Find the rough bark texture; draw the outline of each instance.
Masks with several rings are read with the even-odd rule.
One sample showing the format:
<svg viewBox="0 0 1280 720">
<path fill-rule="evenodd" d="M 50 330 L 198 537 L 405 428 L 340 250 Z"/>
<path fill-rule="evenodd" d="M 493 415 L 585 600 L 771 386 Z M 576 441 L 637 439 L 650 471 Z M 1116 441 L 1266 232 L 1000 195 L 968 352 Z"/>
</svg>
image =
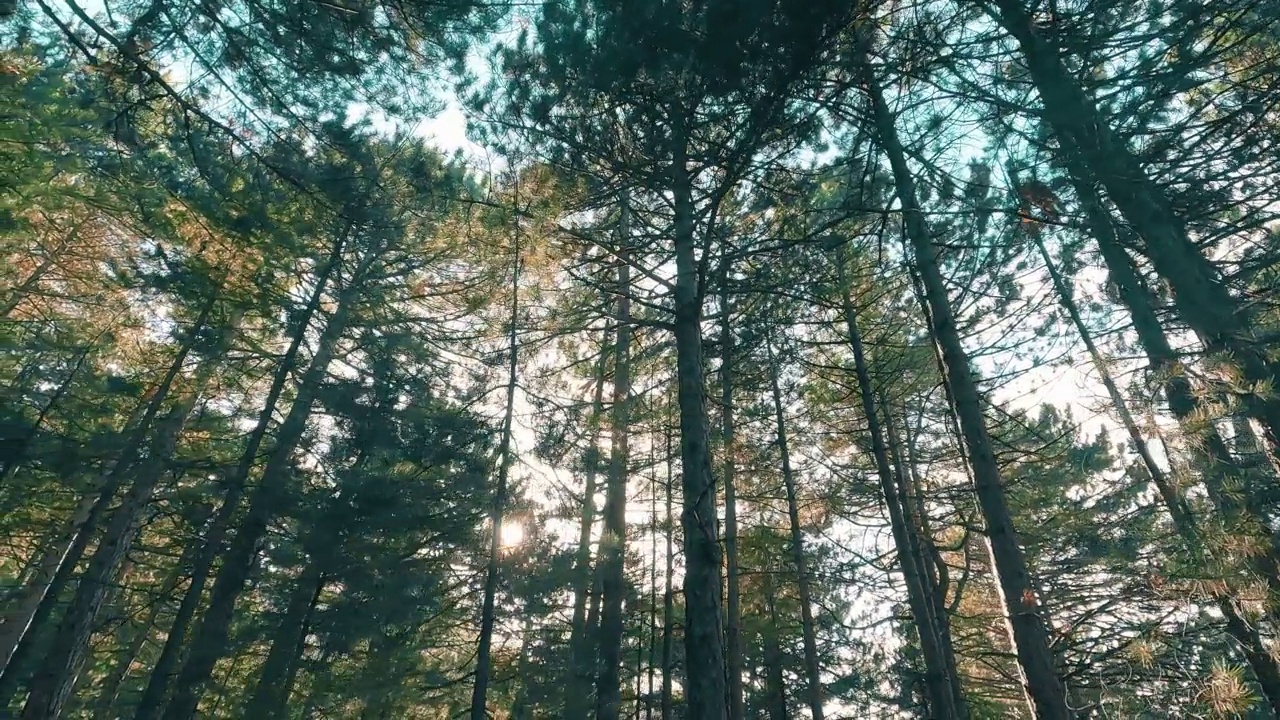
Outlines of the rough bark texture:
<svg viewBox="0 0 1280 720">
<path fill-rule="evenodd" d="M 1072 289 L 1058 270 L 1042 241 L 1037 238 L 1035 243 L 1052 281 L 1060 302 L 1085 346 L 1132 445 L 1142 461 L 1188 553 L 1202 564 L 1210 562 L 1196 520 L 1175 482 L 1157 462 L 1076 305 Z M 1226 587 L 1213 590 L 1214 600 L 1225 618 L 1227 633 L 1238 642 L 1268 703 L 1280 714 L 1280 666 L 1264 645 L 1259 635 L 1242 616 L 1237 598 Z M 1134 310 L 1135 323 L 1141 322 L 1140 342 L 1155 349 L 1147 352 L 1153 364 L 1170 365 L 1173 351 L 1139 288 L 1126 257 L 1113 254 L 1110 259 L 1118 266 L 1112 274 L 1124 302 Z M 1200 459 L 1207 485 L 1220 489 L 1222 468 L 1235 466 L 1221 437 L 1215 429 L 1205 446 L 1212 457 Z M 1184 380 L 1170 381 L 1165 388 L 1171 404 L 1176 404 L 1181 411 L 1174 414 L 1186 425 L 1192 423 L 1196 402 Z M 1274 587 L 1280 581 L 1275 572 L 1275 562 L 1255 559 L 1254 564 Z M 1215 489 L 1210 497 L 1223 498 L 1225 493 Z M 1220 507 L 1224 514 L 1231 514 L 1233 507 Z M 1111 231 L 1103 229 L 1104 243 Z M 1094 222 L 1104 220 L 1094 212 Z"/>
<path fill-rule="evenodd" d="M 149 456 L 134 469 L 135 482 L 113 515 L 82 577 L 51 646 L 30 684 L 30 692 L 21 717 L 28 720 L 59 717 L 80 672 L 90 638 L 97 624 L 98 618 L 117 580 L 117 575 L 140 528 L 144 511 L 172 455 L 182 428 L 197 399 L 192 395 L 175 407 L 160 424 L 158 436 L 151 446 Z"/>
<path fill-rule="evenodd" d="M 1067 720 L 1074 717 L 1068 703 L 1068 691 L 1051 649 L 1050 635 L 1016 530 L 982 409 L 981 397 L 959 334 L 931 235 L 919 206 L 913 177 L 906 161 L 906 153 L 897 136 L 894 120 L 876 80 L 869 71 L 863 78 L 870 97 L 878 139 L 889 160 L 915 265 L 922 282 L 930 314 L 931 332 L 941 354 L 955 412 L 974 479 L 974 489 L 983 519 L 993 566 L 1030 709 L 1037 720 Z"/>
<path fill-rule="evenodd" d="M 823 697 L 819 661 L 817 653 L 815 624 L 813 615 L 810 582 L 799 514 L 798 498 L 791 460 L 779 379 L 780 370 L 770 344 L 766 340 L 766 345 L 769 350 L 770 376 L 777 444 L 781 458 L 781 468 L 787 502 L 791 542 L 792 561 L 796 572 L 801 614 L 801 620 L 808 705 L 813 720 L 821 720 L 824 716 Z"/>
<path fill-rule="evenodd" d="M 768 720 L 788 720 L 788 713 L 782 652 L 778 638 L 779 626 L 776 605 L 776 590 L 772 570 L 767 570 L 764 574 L 764 591 L 768 614 L 768 622 L 763 637 L 765 670 L 766 694 L 765 704 L 768 714 Z"/>
<path fill-rule="evenodd" d="M 621 709 L 621 658 L 624 627 L 623 602 L 626 591 L 624 564 L 626 545 L 626 514 L 629 450 L 631 350 L 632 334 L 630 311 L 630 270 L 626 249 L 619 253 L 617 323 L 614 357 L 614 375 L 610 434 L 611 438 L 611 458 L 603 517 L 603 529 L 599 567 L 602 601 L 600 636 L 600 659 L 597 683 L 597 720 L 618 720 Z M 622 212 L 622 244 L 626 243 L 626 209 L 624 201 Z"/>
<path fill-rule="evenodd" d="M 63 570 L 73 563 L 67 562 L 77 540 L 85 531 L 84 527 L 98 498 L 97 494 L 89 494 L 82 498 L 73 515 L 58 535 L 43 551 L 22 592 L 22 596 L 13 610 L 6 614 L 0 626 L 0 686 L 6 689 L 0 693 L 0 706 L 8 697 L 9 678 L 16 672 L 18 650 L 31 627 L 35 626 L 40 607 L 50 594 L 57 595 L 55 584 L 59 587 L 66 583 L 56 583 L 60 571 L 69 579 L 70 571 Z"/>
<path fill-rule="evenodd" d="M 267 658 L 262 667 L 254 693 L 245 706 L 243 717 L 271 720 L 288 716 L 285 712 L 290 691 L 290 670 L 296 663 L 305 638 L 308 622 L 325 583 L 320 561 L 313 559 L 296 583 L 285 611 L 277 627 Z"/>
<path fill-rule="evenodd" d="M 867 422 L 877 474 L 907 592 L 908 602 L 914 616 L 925 664 L 925 685 L 932 717 L 946 719 L 963 717 L 965 713 L 959 685 L 959 678 L 953 665 L 948 665 L 942 644 L 951 645 L 949 634 L 941 630 L 924 576 L 927 572 L 914 529 L 906 518 L 908 497 L 900 491 L 901 483 L 891 467 L 890 456 L 880 418 L 850 287 L 845 275 L 843 253 L 837 255 L 837 270 L 840 277 L 842 306 L 850 348 L 853 353 L 861 403 Z"/>
<path fill-rule="evenodd" d="M 209 604 L 198 630 L 193 637 L 190 654 L 177 680 L 174 697 L 164 711 L 165 720 L 187 720 L 193 716 L 216 662 L 225 654 L 235 605 L 256 563 L 260 542 L 277 511 L 283 484 L 287 481 L 293 453 L 302 437 L 319 389 L 345 328 L 352 298 L 350 292 L 343 292 L 333 315 L 319 338 L 315 355 L 302 380 L 262 472 L 261 479 L 235 537 L 223 557 L 222 564 L 212 587 Z"/>
<path fill-rule="evenodd" d="M 595 388 L 590 413 L 587 419 L 588 429 L 587 436 L 588 448 L 585 454 L 585 483 L 578 541 L 575 558 L 574 603 L 571 623 L 569 675 L 565 684 L 563 705 L 565 720 L 581 720 L 586 717 L 593 675 L 594 643 L 587 624 L 587 604 L 594 587 L 594 575 L 591 564 L 591 537 L 595 521 L 597 482 L 599 462 L 599 421 L 603 407 L 604 374 L 609 353 L 602 349 L 595 373 Z"/>
<path fill-rule="evenodd" d="M 672 172 L 675 213 L 674 232 L 676 264 L 674 319 L 684 498 L 681 519 L 684 532 L 685 562 L 684 586 L 685 608 L 686 693 L 688 717 L 704 720 L 725 720 L 725 683 L 721 601 L 721 559 L 714 502 L 715 484 L 712 472 L 706 405 L 701 324 L 702 302 L 695 244 L 692 186 L 683 152 L 677 153 Z"/>
<path fill-rule="evenodd" d="M 672 434 L 669 425 L 664 428 L 666 478 L 665 491 L 665 517 L 666 539 L 665 580 L 663 602 L 661 712 L 661 720 L 671 720 L 673 709 L 674 594 L 673 579 L 674 553 L 674 521 L 673 494 L 674 488 Z M 665 424 L 669 422 L 669 418 L 664 418 Z"/>
<path fill-rule="evenodd" d="M 499 579 L 500 539 L 506 508 L 509 475 L 514 453 L 512 446 L 515 396 L 517 386 L 518 368 L 519 286 L 522 265 L 518 233 L 513 248 L 514 257 L 512 277 L 508 343 L 508 372 L 504 414 L 499 451 L 501 457 L 490 516 L 490 545 L 483 592 L 476 670 L 470 709 L 471 720 L 487 720 L 487 691 L 490 678 L 492 637 L 495 620 L 495 597 Z"/>
<path fill-rule="evenodd" d="M 725 525 L 724 548 L 726 559 L 726 654 L 729 697 L 728 708 L 729 720 L 743 720 L 745 713 L 743 677 L 743 653 L 741 635 L 741 595 L 737 542 L 738 532 L 735 478 L 736 458 L 733 395 L 733 354 L 735 347 L 733 331 L 731 325 L 730 300 L 728 288 L 729 270 L 727 260 L 722 253 L 720 278 L 721 406 L 722 478 L 725 500 Z"/>
<path fill-rule="evenodd" d="M 153 720 L 161 711 L 186 649 L 186 637 L 199 606 L 215 560 L 222 549 L 241 504 L 248 479 L 271 424 L 281 397 L 298 365 L 300 351 L 312 321 L 319 310 L 330 279 L 341 260 L 350 228 L 346 228 L 335 241 L 325 264 L 316 279 L 315 287 L 303 308 L 288 346 L 277 367 L 263 404 L 237 465 L 229 480 L 223 502 L 215 514 L 199 554 L 192 566 L 191 581 L 170 627 L 162 651 L 153 668 L 146 688 L 135 712 L 135 720 Z"/>
<path fill-rule="evenodd" d="M 995 0 L 996 18 L 1019 45 L 1044 107 L 1044 116 L 1067 156 L 1078 157 L 1102 185 L 1120 213 L 1145 242 L 1145 253 L 1156 272 L 1168 282 L 1174 293 L 1174 305 L 1180 317 L 1202 338 L 1211 351 L 1229 353 L 1247 381 L 1273 388 L 1280 386 L 1280 366 L 1268 358 L 1265 344 L 1256 337 L 1250 311 L 1233 297 L 1217 271 L 1188 235 L 1184 221 L 1175 211 L 1165 194 L 1146 172 L 1136 155 L 1122 142 L 1118 141 L 1099 109 L 1069 73 L 1057 48 L 1038 32 L 1021 0 Z M 1280 396 L 1249 392 L 1240 397 L 1245 411 L 1260 422 L 1266 432 L 1269 451 L 1274 461 L 1280 451 Z"/>
<path fill-rule="evenodd" d="M 1256 535 L 1270 551 L 1251 558 L 1253 567 L 1267 582 L 1273 595 L 1280 596 L 1280 546 L 1276 535 L 1266 531 L 1270 523 L 1264 510 L 1226 489 L 1234 486 L 1247 487 L 1246 474 L 1214 423 L 1206 421 L 1199 400 L 1161 323 L 1150 291 L 1142 280 L 1123 246 L 1086 168 L 1077 161 L 1070 161 L 1067 166 L 1090 231 L 1095 238 L 1107 269 L 1110 282 L 1115 286 L 1122 305 L 1129 311 L 1135 332 L 1155 376 L 1162 378 L 1166 402 L 1186 436 L 1198 440 L 1190 444 L 1208 495 L 1224 518 L 1237 525 L 1237 531 Z M 1271 611 L 1273 621 L 1277 616 L 1273 601 Z"/>
</svg>

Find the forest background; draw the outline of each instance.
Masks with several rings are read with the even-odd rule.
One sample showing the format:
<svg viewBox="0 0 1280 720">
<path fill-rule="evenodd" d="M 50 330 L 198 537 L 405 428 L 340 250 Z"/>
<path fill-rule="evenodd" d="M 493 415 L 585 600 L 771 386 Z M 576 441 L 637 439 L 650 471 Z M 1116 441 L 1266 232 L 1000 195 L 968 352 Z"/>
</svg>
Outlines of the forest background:
<svg viewBox="0 0 1280 720">
<path fill-rule="evenodd" d="M 1277 315 L 1280 11 L 1257 0 L 737 0 L 0 0 L 0 713 L 22 718 L 473 718 L 699 718 L 1269 718 L 1280 712 L 1280 362 Z"/>
</svg>

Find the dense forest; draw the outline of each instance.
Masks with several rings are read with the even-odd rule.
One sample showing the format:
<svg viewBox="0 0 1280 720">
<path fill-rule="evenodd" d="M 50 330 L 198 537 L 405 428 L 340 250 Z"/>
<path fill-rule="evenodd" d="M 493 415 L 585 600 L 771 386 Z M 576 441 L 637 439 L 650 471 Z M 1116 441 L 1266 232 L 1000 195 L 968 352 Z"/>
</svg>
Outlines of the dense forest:
<svg viewBox="0 0 1280 720">
<path fill-rule="evenodd" d="M 635 719 L 1271 718 L 1280 714 L 1280 6 L 1260 0 L 0 0 L 0 717 L 164 720 Z"/>
</svg>

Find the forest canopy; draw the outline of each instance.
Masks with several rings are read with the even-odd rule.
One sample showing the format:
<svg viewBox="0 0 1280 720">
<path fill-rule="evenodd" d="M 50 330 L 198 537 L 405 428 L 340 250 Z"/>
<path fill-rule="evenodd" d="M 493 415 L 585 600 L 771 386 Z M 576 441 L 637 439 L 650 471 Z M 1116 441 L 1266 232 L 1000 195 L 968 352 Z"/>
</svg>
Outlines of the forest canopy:
<svg viewBox="0 0 1280 720">
<path fill-rule="evenodd" d="M 0 0 L 0 716 L 25 720 L 362 719 L 574 720 L 1272 718 L 1280 712 L 1280 12 L 1252 0 L 539 0 Z"/>
</svg>

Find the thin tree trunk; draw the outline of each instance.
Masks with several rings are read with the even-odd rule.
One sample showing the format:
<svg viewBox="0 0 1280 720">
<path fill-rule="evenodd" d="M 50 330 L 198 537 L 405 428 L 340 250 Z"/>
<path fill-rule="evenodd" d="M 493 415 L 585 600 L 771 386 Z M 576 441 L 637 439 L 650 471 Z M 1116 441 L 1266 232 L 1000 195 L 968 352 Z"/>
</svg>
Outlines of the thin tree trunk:
<svg viewBox="0 0 1280 720">
<path fill-rule="evenodd" d="M 798 499 L 792 467 L 779 379 L 780 368 L 773 352 L 771 341 L 766 338 L 774 413 L 776 440 L 780 455 L 782 476 L 787 500 L 792 559 L 797 575 L 797 586 L 800 604 L 807 694 L 812 720 L 820 720 L 824 717 L 823 696 L 819 660 L 817 652 L 815 624 L 813 615 L 810 582 L 799 514 Z"/>
<path fill-rule="evenodd" d="M 730 300 L 728 287 L 729 265 L 726 255 L 722 252 L 720 277 L 721 403 L 722 477 L 725 499 L 725 529 L 724 544 L 726 559 L 727 589 L 726 654 L 729 696 L 728 709 L 729 720 L 745 720 L 745 697 L 743 681 L 743 653 L 741 635 L 741 604 L 740 575 L 737 542 L 738 532 L 735 477 L 736 452 L 733 401 L 733 354 L 735 347 L 731 323 Z"/>
<path fill-rule="evenodd" d="M 674 597 L 673 576 L 674 554 L 674 524 L 673 501 L 674 478 L 673 473 L 673 446 L 669 409 L 667 414 L 663 416 L 664 434 L 664 461 L 666 472 L 665 495 L 665 530 L 666 540 L 665 579 L 663 601 L 662 670 L 661 699 L 661 720 L 671 720 L 673 708 L 673 671 Z"/>
<path fill-rule="evenodd" d="M 172 408 L 159 428 L 148 455 L 136 468 L 134 482 L 113 514 L 83 576 L 79 580 L 75 594 L 42 665 L 33 678 L 23 717 L 33 719 L 59 717 L 77 678 L 99 615 L 114 586 L 114 582 L 141 528 L 144 513 L 175 452 L 178 440 L 193 412 L 204 388 L 231 340 L 241 314 L 236 311 L 222 331 L 218 349 L 202 362 L 189 392 Z M 191 334 L 195 336 L 205 325 L 217 299 L 210 299 L 197 319 Z"/>
<path fill-rule="evenodd" d="M 694 212 L 691 180 L 686 165 L 686 150 L 678 139 L 680 149 L 672 166 L 674 205 L 674 235 L 676 270 L 674 313 L 674 331 L 677 359 L 676 369 L 680 415 L 683 504 L 682 518 L 685 552 L 684 594 L 685 604 L 685 684 L 688 716 L 702 720 L 724 720 L 726 716 L 723 638 L 721 612 L 720 552 L 715 507 L 715 482 L 712 472 L 706 404 L 703 357 L 701 281 L 695 249 Z"/>
<path fill-rule="evenodd" d="M 114 514 L 90 561 L 43 662 L 31 680 L 29 695 L 21 716 L 25 720 L 59 718 L 79 675 L 88 645 L 100 613 L 113 589 L 119 571 L 141 527 L 144 511 L 173 454 L 181 431 L 196 402 L 196 394 L 191 394 L 178 405 L 161 424 L 161 428 L 148 458 L 136 468 L 137 480 Z"/>
<path fill-rule="evenodd" d="M 1191 445 L 1207 494 L 1223 517 L 1243 524 L 1243 531 L 1264 541 L 1270 550 L 1251 559 L 1252 566 L 1267 582 L 1273 596 L 1270 611 L 1275 620 L 1275 596 L 1280 596 L 1280 547 L 1274 534 L 1268 532 L 1271 523 L 1253 502 L 1242 502 L 1228 488 L 1239 485 L 1245 487 L 1245 474 L 1215 424 L 1204 417 L 1197 397 L 1185 373 L 1179 369 L 1180 358 L 1171 345 L 1153 305 L 1151 295 L 1116 235 L 1115 227 L 1085 169 L 1076 161 L 1070 161 L 1068 168 L 1090 230 L 1097 240 L 1111 282 L 1116 288 L 1121 302 L 1130 313 L 1135 333 L 1148 359 L 1153 375 L 1164 378 L 1163 387 L 1169 408 L 1185 434 L 1196 440 Z"/>
<path fill-rule="evenodd" d="M 77 539 L 85 531 L 84 527 L 97 500 L 97 494 L 89 494 L 82 498 L 73 515 L 57 538 L 44 549 L 38 562 L 13 610 L 7 613 L 0 624 L 0 685 L 7 690 L 11 664 L 16 666 L 15 654 L 21 642 L 35 622 L 40 606 L 51 593 L 56 595 L 55 584 L 60 588 L 64 583 L 55 582 L 62 569 L 70 565 L 68 556 Z M 9 696 L 9 692 L 0 692 L 0 707 Z"/>
<path fill-rule="evenodd" d="M 1040 238 L 1036 237 L 1034 241 L 1049 274 L 1060 302 L 1085 346 L 1104 386 L 1136 452 L 1142 460 L 1189 555 L 1203 567 L 1208 561 L 1204 554 L 1205 548 L 1193 514 L 1173 479 L 1168 476 L 1155 460 L 1150 448 L 1080 314 L 1070 287 L 1060 273 Z M 1238 599 L 1228 587 L 1213 590 L 1215 601 L 1225 618 L 1227 631 L 1239 644 L 1256 677 L 1258 683 L 1273 710 L 1280 716 L 1280 666 L 1264 645 L 1259 635 L 1240 614 Z"/>
<path fill-rule="evenodd" d="M 282 718 L 289 695 L 289 688 L 286 683 L 291 668 L 297 659 L 297 653 L 305 638 L 307 622 L 317 603 L 325 582 L 320 560 L 313 558 L 299 578 L 291 594 L 289 603 L 278 625 L 267 657 L 260 672 L 254 693 L 244 707 L 243 717 L 270 720 Z"/>
<path fill-rule="evenodd" d="M 284 484 L 289 476 L 293 453 L 302 437 L 319 389 L 345 328 L 354 294 L 349 286 L 339 297 L 335 311 L 319 338 L 315 355 L 298 387 L 296 396 L 280 429 L 240 528 L 222 559 L 222 563 L 211 590 L 209 605 L 192 642 L 191 651 L 177 679 L 174 696 L 163 713 L 166 720 L 187 720 L 194 715 L 216 662 L 225 654 L 235 605 L 256 562 L 259 543 L 278 507 Z"/>
<path fill-rule="evenodd" d="M 1280 387 L 1280 365 L 1269 359 L 1264 345 L 1255 335 L 1251 312 L 1233 296 L 1213 266 L 1188 235 L 1184 222 L 1129 148 L 1114 137 L 1111 127 L 1067 69 L 1057 48 L 1039 34 L 1021 0 L 994 0 L 995 17 L 1019 45 L 1045 109 L 1044 117 L 1059 141 L 1063 155 L 1077 157 L 1102 184 L 1122 216 L 1145 241 L 1145 253 L 1157 273 L 1171 284 L 1177 314 L 1204 340 L 1211 351 L 1229 353 L 1250 386 Z M 1265 395 L 1257 391 L 1242 393 L 1243 410 L 1260 422 L 1266 431 L 1268 449 L 1274 463 L 1280 450 L 1280 398 L 1274 393 Z"/>
<path fill-rule="evenodd" d="M 94 720 L 108 720 L 108 716 L 112 713 L 119 695 L 119 691 L 140 651 L 147 641 L 167 598 L 171 596 L 181 583 L 187 568 L 194 559 L 199 547 L 196 543 L 187 543 L 184 547 L 173 569 L 161 585 L 156 598 L 152 600 L 146 615 L 127 643 L 120 649 L 111 671 L 98 687 L 93 713 Z"/>
<path fill-rule="evenodd" d="M 0 657 L 4 661 L 0 666 L 0 706 L 4 706 L 17 688 L 17 660 L 23 660 L 30 650 L 29 634 L 40 628 L 51 614 L 53 603 L 67 583 L 88 547 L 89 543 L 109 505 L 124 483 L 127 471 L 134 466 L 148 433 L 182 369 L 200 331 L 204 326 L 217 302 L 218 293 L 214 292 L 206 301 L 190 330 L 186 334 L 165 374 L 143 407 L 142 414 L 126 437 L 120 454 L 100 484 L 97 494 L 85 500 L 69 527 L 67 535 L 49 552 L 48 561 L 32 580 L 13 619 L 6 618 L 0 638 Z"/>
<path fill-rule="evenodd" d="M 26 278 L 8 292 L 8 297 L 0 307 L 0 321 L 7 320 L 10 315 L 35 288 L 49 271 L 54 268 L 59 257 L 76 237 L 87 220 L 82 220 L 74 223 L 72 227 L 58 242 L 56 246 L 45 250 L 45 256 Z"/>
<path fill-rule="evenodd" d="M 924 576 L 928 571 L 922 563 L 924 559 L 917 540 L 916 530 L 907 520 L 909 498 L 901 490 L 904 480 L 900 468 L 896 479 L 892 468 L 873 388 L 846 272 L 843 252 L 837 252 L 836 262 L 842 296 L 842 304 L 849 344 L 853 353 L 858 386 L 884 502 L 887 510 L 910 606 L 915 618 L 925 664 L 925 681 L 932 717 L 944 719 L 964 717 L 965 713 L 958 677 L 953 666 L 948 664 L 943 646 L 952 644 L 949 633 L 943 632 L 936 616 L 937 607 L 931 602 L 929 588 Z M 778 410 L 781 419 L 781 406 L 779 401 Z"/>
<path fill-rule="evenodd" d="M 765 601 L 767 607 L 768 619 L 763 632 L 764 660 L 766 672 L 766 696 L 765 703 L 769 720 L 788 720 L 788 713 L 783 666 L 783 655 L 778 639 L 779 626 L 776 603 L 776 590 L 772 569 L 766 569 L 763 580 Z"/>
<path fill-rule="evenodd" d="M 904 518 L 920 572 L 920 578 L 937 634 L 944 671 L 948 677 L 954 704 L 964 717 L 968 711 L 954 650 L 947 599 L 949 581 L 946 564 L 933 539 L 919 478 L 915 469 L 914 445 L 909 432 L 903 457 L 903 443 L 897 432 L 889 399 L 881 392 L 880 406 L 884 409 L 884 426 L 890 455 L 895 467 L 894 475 L 903 504 Z"/>
<path fill-rule="evenodd" d="M 626 591 L 624 568 L 626 545 L 626 510 L 630 452 L 629 434 L 631 394 L 630 377 L 632 331 L 630 312 L 631 289 L 627 227 L 627 206 L 624 198 L 621 209 L 620 230 L 622 247 L 617 268 L 618 297 L 611 423 L 611 460 L 606 492 L 598 572 L 601 577 L 602 605 L 600 635 L 600 660 L 597 684 L 597 720 L 618 720 L 621 712 L 621 657 L 624 628 L 623 602 Z"/>
<path fill-rule="evenodd" d="M 564 688 L 563 708 L 565 720 L 583 720 L 587 714 L 594 667 L 594 639 L 588 631 L 587 602 L 595 587 L 591 563 L 591 542 L 596 510 L 597 477 L 599 464 L 599 419 L 602 414 L 604 379 L 609 352 L 602 348 L 595 372 L 595 387 L 590 413 L 587 419 L 589 446 L 585 454 L 585 484 L 581 520 L 575 560 L 574 602 L 569 645 L 570 653 L 569 676 Z"/>
<path fill-rule="evenodd" d="M 658 605 L 657 601 L 658 531 L 660 527 L 657 502 L 658 486 L 656 479 L 657 465 L 656 452 L 657 444 L 651 434 L 650 441 L 649 467 L 654 474 L 650 479 L 650 522 L 651 534 L 649 608 L 649 628 L 650 634 L 648 648 L 647 671 L 646 720 L 652 720 L 655 701 L 655 676 L 658 660 Z"/>
<path fill-rule="evenodd" d="M 96 347 L 98 338 L 94 338 L 79 355 L 74 365 L 43 406 L 18 447 L 8 454 L 0 468 L 0 490 L 4 486 L 26 459 L 32 445 L 38 437 L 45 420 L 66 394 L 84 366 L 88 358 Z M 0 662 L 0 668 L 4 664 Z"/>
<path fill-rule="evenodd" d="M 897 136 L 894 120 L 875 77 L 868 70 L 863 77 L 872 106 L 877 134 L 890 163 L 906 229 L 930 311 L 931 332 L 940 349 L 952 398 L 973 474 L 978 505 L 984 519 L 993 566 L 1030 709 L 1037 720 L 1068 720 L 1074 716 L 1069 707 L 1067 688 L 1052 651 L 1048 624 L 1039 610 L 1039 602 L 1016 531 L 981 404 L 981 396 L 962 343 L 937 258 L 937 251 L 917 200 L 914 181 L 907 164 L 905 152 Z"/>
<path fill-rule="evenodd" d="M 528 680 L 530 673 L 529 660 L 531 641 L 533 633 L 533 624 L 534 612 L 533 608 L 526 604 L 521 632 L 521 642 L 516 667 L 516 680 L 519 684 L 511 709 L 511 720 L 533 720 L 532 705 L 528 699 Z"/>
<path fill-rule="evenodd" d="M 216 513 L 200 552 L 192 568 L 191 581 L 176 614 L 135 714 L 135 720 L 153 720 L 161 710 L 187 647 L 186 637 L 199 606 L 214 563 L 223 546 L 242 501 L 247 482 L 269 428 L 284 390 L 298 364 L 299 353 L 315 315 L 319 310 L 330 279 L 340 262 L 352 226 L 347 226 L 333 243 L 330 254 L 316 279 L 315 288 L 304 307 L 289 345 L 278 366 L 258 417 L 239 461 L 229 481 L 223 502 Z"/>
<path fill-rule="evenodd" d="M 480 632 L 478 643 L 477 663 L 470 709 L 470 720 L 488 720 L 487 694 L 491 671 L 491 653 L 492 637 L 495 620 L 495 600 L 499 574 L 500 534 L 506 507 L 509 472 L 513 459 L 512 439 L 515 395 L 517 384 L 519 305 L 519 282 L 522 266 L 518 228 L 515 234 L 508 344 L 508 372 L 505 407 L 500 446 L 501 459 L 490 518 L 491 539 L 483 593 Z"/>
</svg>

